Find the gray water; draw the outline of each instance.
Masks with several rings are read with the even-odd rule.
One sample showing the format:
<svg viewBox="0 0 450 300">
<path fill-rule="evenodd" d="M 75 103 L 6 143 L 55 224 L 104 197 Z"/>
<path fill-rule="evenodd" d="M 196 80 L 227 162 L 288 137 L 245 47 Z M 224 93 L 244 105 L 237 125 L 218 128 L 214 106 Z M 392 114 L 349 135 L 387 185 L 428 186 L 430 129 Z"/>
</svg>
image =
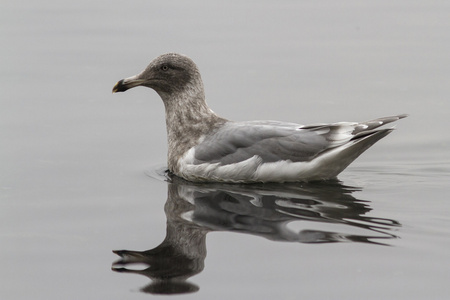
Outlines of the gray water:
<svg viewBox="0 0 450 300">
<path fill-rule="evenodd" d="M 1 1 L 0 6 L 0 35 L 1 39 L 0 182 L 0 299 L 147 299 L 156 293 L 187 292 L 182 298 L 205 299 L 448 299 L 450 292 L 450 198 L 450 137 L 448 133 L 450 104 L 450 3 L 446 1 L 227 1 L 24 1 Z M 194 59 L 202 73 L 209 105 L 218 115 L 235 120 L 269 119 L 306 123 L 366 120 L 405 112 L 411 116 L 396 123 L 397 130 L 366 152 L 333 182 L 276 186 L 201 186 L 166 179 L 162 171 L 167 157 L 163 105 L 155 92 L 141 87 L 113 96 L 110 91 L 117 80 L 139 73 L 156 55 L 171 51 L 183 53 Z"/>
</svg>

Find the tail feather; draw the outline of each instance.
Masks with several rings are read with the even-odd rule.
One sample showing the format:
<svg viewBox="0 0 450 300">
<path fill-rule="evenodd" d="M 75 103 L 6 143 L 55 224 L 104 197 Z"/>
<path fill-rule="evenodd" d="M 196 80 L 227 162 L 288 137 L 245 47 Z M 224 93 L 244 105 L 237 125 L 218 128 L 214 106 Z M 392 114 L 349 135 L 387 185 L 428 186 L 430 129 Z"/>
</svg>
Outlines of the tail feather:
<svg viewBox="0 0 450 300">
<path fill-rule="evenodd" d="M 323 166 L 322 170 L 316 176 L 312 178 L 312 180 L 332 178 L 336 177 L 341 172 L 365 151 L 378 141 L 393 131 L 393 129 L 378 129 L 365 134 L 361 134 L 358 139 L 357 137 L 344 146 L 338 147 L 325 152 L 319 158 Z"/>
<path fill-rule="evenodd" d="M 355 159 L 366 150 L 378 141 L 393 131 L 395 129 L 389 128 L 387 129 L 383 129 L 373 130 L 365 132 L 362 133 L 352 139 L 353 140 L 355 141 L 353 145 L 347 149 L 353 153 L 354 154 L 349 155 L 355 157 L 352 159 Z"/>
</svg>

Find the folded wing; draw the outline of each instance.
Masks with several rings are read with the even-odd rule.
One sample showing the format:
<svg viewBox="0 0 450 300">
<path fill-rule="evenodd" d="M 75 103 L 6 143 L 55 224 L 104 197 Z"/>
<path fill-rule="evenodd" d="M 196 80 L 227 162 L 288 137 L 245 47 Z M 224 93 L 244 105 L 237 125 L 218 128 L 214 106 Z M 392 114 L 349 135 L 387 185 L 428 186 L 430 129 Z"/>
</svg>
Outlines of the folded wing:
<svg viewBox="0 0 450 300">
<path fill-rule="evenodd" d="M 389 133 L 392 129 L 376 129 L 379 127 L 407 116 L 405 114 L 396 116 L 381 118 L 361 123 L 351 122 L 343 122 L 327 124 L 301 125 L 297 124 L 272 121 L 230 122 L 223 126 L 211 135 L 206 137 L 195 149 L 195 164 L 210 163 L 218 163 L 222 165 L 235 164 L 257 156 L 265 163 L 282 161 L 301 162 L 310 161 L 332 150 L 350 143 L 355 145 L 357 140 L 365 140 L 363 147 L 353 159 L 381 138 Z M 371 134 L 374 138 L 368 138 Z"/>
</svg>

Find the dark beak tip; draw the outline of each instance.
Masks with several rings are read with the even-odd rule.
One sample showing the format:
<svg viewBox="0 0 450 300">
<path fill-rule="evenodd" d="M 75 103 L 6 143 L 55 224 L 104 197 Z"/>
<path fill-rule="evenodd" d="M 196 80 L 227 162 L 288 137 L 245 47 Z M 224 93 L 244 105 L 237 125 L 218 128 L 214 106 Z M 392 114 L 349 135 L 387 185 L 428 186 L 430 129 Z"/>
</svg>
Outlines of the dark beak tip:
<svg viewBox="0 0 450 300">
<path fill-rule="evenodd" d="M 122 92 L 127 90 L 128 88 L 123 84 L 124 80 L 123 79 L 119 81 L 114 85 L 114 86 L 112 90 L 112 93 Z"/>
</svg>

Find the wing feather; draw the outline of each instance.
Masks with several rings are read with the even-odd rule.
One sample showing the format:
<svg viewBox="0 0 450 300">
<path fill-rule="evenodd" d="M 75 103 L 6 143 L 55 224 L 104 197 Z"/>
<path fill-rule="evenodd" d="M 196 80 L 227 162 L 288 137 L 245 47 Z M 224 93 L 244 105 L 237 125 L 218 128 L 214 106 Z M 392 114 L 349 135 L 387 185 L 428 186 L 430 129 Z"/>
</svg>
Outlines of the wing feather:
<svg viewBox="0 0 450 300">
<path fill-rule="evenodd" d="M 406 115 L 381 118 L 362 123 L 350 122 L 344 122 L 325 124 L 303 125 L 273 121 L 229 122 L 210 135 L 205 137 L 203 141 L 195 147 L 195 164 L 210 163 L 219 163 L 223 165 L 238 163 L 257 156 L 261 159 L 263 163 L 270 162 L 285 161 L 300 162 L 309 161 L 329 150 L 343 145 L 351 141 L 374 133 L 378 127 L 405 117 Z"/>
</svg>

